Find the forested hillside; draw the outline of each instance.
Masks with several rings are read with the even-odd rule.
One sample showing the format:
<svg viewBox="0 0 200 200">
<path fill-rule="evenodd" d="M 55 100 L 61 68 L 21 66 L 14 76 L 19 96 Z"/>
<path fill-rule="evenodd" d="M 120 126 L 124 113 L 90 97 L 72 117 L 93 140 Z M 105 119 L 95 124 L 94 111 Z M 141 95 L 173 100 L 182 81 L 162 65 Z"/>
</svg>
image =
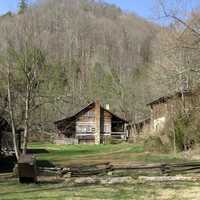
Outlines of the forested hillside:
<svg viewBox="0 0 200 200">
<path fill-rule="evenodd" d="M 177 89 L 177 72 L 177 65 L 183 68 L 183 52 L 180 45 L 184 43 L 176 38 L 181 38 L 185 41 L 184 37 L 189 37 L 193 43 L 192 32 L 185 33 L 180 25 L 175 23 L 168 27 L 162 28 L 133 14 L 126 13 L 114 6 L 99 1 L 89 0 L 42 0 L 19 13 L 5 15 L 0 18 L 0 81 L 1 115 L 8 116 L 8 109 L 12 107 L 16 124 L 20 126 L 29 119 L 32 129 L 51 131 L 54 127 L 53 122 L 77 110 L 82 106 L 98 98 L 105 104 L 110 104 L 111 110 L 134 122 L 149 115 L 149 109 L 144 105 L 154 98 Z M 185 49 L 188 58 L 195 62 L 197 58 Z M 8 87 L 13 104 L 9 105 Z"/>
<path fill-rule="evenodd" d="M 53 126 L 52 122 L 75 111 L 81 106 L 86 104 L 98 97 L 104 103 L 110 103 L 111 109 L 133 121 L 136 115 L 148 112 L 143 107 L 150 93 L 150 87 L 144 72 L 148 69 L 152 59 L 151 43 L 154 38 L 158 28 L 154 25 L 135 15 L 122 12 L 120 9 L 114 6 L 94 1 L 84 0 L 63 0 L 61 1 L 49 0 L 39 2 L 22 13 L 13 15 L 9 15 L 1 17 L 0 26 L 1 76 L 1 88 L 2 112 L 6 108 L 7 100 L 6 68 L 9 64 L 11 73 L 11 84 L 13 88 L 14 104 L 17 111 L 15 114 L 19 124 L 23 121 L 25 113 L 23 106 L 26 94 L 26 77 L 28 72 L 24 73 L 25 68 L 31 68 L 38 67 L 37 72 L 37 77 L 35 77 L 34 96 L 29 105 L 34 109 L 33 114 L 33 120 L 36 127 L 49 128 Z M 31 55 L 37 59 L 40 57 L 36 64 L 32 59 Z"/>
</svg>

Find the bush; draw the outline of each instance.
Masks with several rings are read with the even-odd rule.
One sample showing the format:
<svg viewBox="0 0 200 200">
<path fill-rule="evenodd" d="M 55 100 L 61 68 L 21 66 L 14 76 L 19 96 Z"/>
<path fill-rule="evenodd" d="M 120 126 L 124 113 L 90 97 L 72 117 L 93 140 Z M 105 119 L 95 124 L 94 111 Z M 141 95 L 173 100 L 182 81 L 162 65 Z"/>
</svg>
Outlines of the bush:
<svg viewBox="0 0 200 200">
<path fill-rule="evenodd" d="M 169 132 L 169 138 L 171 142 L 171 145 L 174 145 L 174 138 L 175 140 L 176 150 L 178 151 L 182 151 L 190 149 L 196 144 L 200 142 L 200 133 L 199 116 L 196 116 L 196 114 L 192 113 L 189 114 L 181 113 L 174 119 L 173 125 L 174 123 L 174 125 L 173 129 Z"/>
<path fill-rule="evenodd" d="M 169 150 L 167 145 L 164 145 L 160 137 L 156 136 L 151 136 L 147 138 L 144 142 L 144 147 L 145 151 L 156 152 L 167 152 Z"/>
</svg>

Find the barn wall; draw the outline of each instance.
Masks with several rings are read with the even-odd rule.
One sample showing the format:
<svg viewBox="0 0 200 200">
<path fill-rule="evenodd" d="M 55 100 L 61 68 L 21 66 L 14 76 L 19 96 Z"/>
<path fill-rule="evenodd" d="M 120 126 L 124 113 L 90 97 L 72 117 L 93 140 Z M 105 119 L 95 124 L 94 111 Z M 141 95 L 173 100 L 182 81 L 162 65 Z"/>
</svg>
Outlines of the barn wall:
<svg viewBox="0 0 200 200">
<path fill-rule="evenodd" d="M 176 96 L 167 100 L 166 102 L 162 102 L 155 104 L 151 105 L 151 129 L 153 132 L 157 132 L 161 131 L 164 127 L 166 123 L 166 122 L 170 120 L 182 111 L 185 110 L 185 112 L 193 110 L 198 110 L 198 108 L 200 104 L 200 94 L 195 94 L 191 95 L 188 95 L 183 98 L 179 96 Z"/>
</svg>

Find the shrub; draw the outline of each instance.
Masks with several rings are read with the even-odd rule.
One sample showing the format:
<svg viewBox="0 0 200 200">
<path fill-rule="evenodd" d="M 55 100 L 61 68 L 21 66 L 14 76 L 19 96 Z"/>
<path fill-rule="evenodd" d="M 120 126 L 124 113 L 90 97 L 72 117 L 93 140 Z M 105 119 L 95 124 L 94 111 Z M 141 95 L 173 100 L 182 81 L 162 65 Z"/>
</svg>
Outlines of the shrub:
<svg viewBox="0 0 200 200">
<path fill-rule="evenodd" d="M 147 138 L 144 142 L 144 147 L 145 151 L 156 152 L 167 152 L 168 150 L 168 145 L 164 145 L 160 137 L 158 136 L 151 136 Z"/>
<path fill-rule="evenodd" d="M 197 112 L 196 114 L 192 113 L 188 114 L 183 113 L 179 113 L 173 122 L 173 129 L 169 131 L 169 133 L 168 135 L 171 142 L 171 145 L 174 145 L 174 141 L 176 146 L 177 151 L 182 151 L 190 149 L 196 144 L 200 142 L 200 133 L 199 116 L 196 116 Z M 175 138 L 175 142 L 174 140 Z"/>
</svg>

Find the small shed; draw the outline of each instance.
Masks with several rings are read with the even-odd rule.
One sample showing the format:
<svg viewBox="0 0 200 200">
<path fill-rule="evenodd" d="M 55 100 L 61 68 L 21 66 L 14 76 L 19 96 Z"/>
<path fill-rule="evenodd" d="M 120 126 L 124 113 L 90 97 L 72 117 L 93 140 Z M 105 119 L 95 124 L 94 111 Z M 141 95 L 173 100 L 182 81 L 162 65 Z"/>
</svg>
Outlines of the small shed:
<svg viewBox="0 0 200 200">
<path fill-rule="evenodd" d="M 18 174 L 20 183 L 36 183 L 37 181 L 37 175 L 36 160 L 34 156 L 30 154 L 22 154 L 19 159 L 18 162 Z"/>
</svg>

